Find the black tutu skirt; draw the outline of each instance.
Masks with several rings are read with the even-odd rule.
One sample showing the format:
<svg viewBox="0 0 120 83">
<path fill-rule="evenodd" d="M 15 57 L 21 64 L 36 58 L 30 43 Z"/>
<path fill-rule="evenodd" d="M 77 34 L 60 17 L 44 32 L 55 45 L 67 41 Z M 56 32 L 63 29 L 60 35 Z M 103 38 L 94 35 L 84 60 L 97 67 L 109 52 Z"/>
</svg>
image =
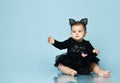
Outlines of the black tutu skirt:
<svg viewBox="0 0 120 83">
<path fill-rule="evenodd" d="M 94 63 L 98 64 L 99 60 L 96 56 L 96 54 L 94 53 L 90 53 L 85 57 L 83 57 L 79 54 L 75 54 L 69 53 L 71 54 L 65 53 L 64 54 L 58 55 L 56 57 L 55 64 L 54 64 L 56 68 L 59 64 L 61 64 L 68 67 L 73 69 L 77 71 L 79 75 L 80 74 L 86 74 L 87 75 L 88 73 L 89 75 L 92 70 L 91 65 L 92 67 L 93 62 Z"/>
</svg>

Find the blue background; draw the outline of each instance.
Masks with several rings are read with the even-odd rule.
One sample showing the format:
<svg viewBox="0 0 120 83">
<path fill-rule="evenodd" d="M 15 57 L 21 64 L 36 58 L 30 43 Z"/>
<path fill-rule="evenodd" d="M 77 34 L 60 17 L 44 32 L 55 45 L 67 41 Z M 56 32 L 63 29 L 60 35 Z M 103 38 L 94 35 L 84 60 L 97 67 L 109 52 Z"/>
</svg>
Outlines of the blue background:
<svg viewBox="0 0 120 83">
<path fill-rule="evenodd" d="M 109 69 L 111 72 L 111 78 L 114 80 L 119 80 L 118 77 L 120 73 L 119 59 L 120 57 L 119 55 L 120 49 L 119 50 L 120 44 L 119 46 L 120 38 L 119 39 L 120 32 L 119 34 L 120 28 L 120 1 L 118 0 L 91 0 L 93 1 L 87 0 L 0 0 L 0 83 L 8 83 L 6 82 L 13 83 L 39 83 L 42 81 L 48 83 L 53 83 L 53 78 L 60 72 L 53 66 L 54 62 L 55 56 L 64 52 L 66 52 L 66 50 L 59 50 L 54 47 L 47 42 L 48 35 L 49 36 L 51 36 L 60 41 L 62 41 L 66 39 L 71 36 L 70 33 L 70 28 L 68 20 L 70 18 L 74 18 L 75 20 L 79 20 L 82 18 L 87 17 L 88 19 L 87 32 L 88 32 L 85 38 L 86 39 L 90 41 L 94 47 L 99 49 L 101 54 L 97 56 L 101 59 L 100 66 L 104 69 Z"/>
</svg>

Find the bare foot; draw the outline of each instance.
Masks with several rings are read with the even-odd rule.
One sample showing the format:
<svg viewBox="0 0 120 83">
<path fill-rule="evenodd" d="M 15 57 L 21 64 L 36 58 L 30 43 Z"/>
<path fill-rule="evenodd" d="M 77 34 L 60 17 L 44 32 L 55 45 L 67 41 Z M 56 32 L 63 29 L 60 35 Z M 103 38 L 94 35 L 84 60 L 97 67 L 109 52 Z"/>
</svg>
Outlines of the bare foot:
<svg viewBox="0 0 120 83">
<path fill-rule="evenodd" d="M 110 77 L 110 72 L 108 71 L 101 71 L 98 75 L 98 76 L 107 77 L 107 78 Z"/>
<path fill-rule="evenodd" d="M 70 75 L 74 77 L 76 74 L 77 76 L 77 71 L 73 70 L 72 70 L 70 74 Z"/>
</svg>

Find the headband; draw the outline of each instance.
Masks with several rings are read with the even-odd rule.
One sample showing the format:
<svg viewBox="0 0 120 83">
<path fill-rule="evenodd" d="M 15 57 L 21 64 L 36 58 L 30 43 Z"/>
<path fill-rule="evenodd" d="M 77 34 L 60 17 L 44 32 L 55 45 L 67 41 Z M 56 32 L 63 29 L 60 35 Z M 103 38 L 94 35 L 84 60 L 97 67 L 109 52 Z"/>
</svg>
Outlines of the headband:
<svg viewBox="0 0 120 83">
<path fill-rule="evenodd" d="M 88 21 L 88 19 L 86 18 L 81 19 L 80 21 L 76 21 L 73 19 L 69 19 L 69 23 L 71 27 L 75 24 L 78 23 L 82 23 L 85 27 L 87 25 Z"/>
</svg>

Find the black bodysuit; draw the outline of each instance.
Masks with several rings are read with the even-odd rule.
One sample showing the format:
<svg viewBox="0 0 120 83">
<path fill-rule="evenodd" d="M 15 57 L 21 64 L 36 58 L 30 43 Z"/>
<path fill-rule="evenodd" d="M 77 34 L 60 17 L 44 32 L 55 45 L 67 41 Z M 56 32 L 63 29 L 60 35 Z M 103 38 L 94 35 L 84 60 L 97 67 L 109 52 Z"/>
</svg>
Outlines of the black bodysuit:
<svg viewBox="0 0 120 83">
<path fill-rule="evenodd" d="M 96 54 L 92 52 L 94 48 L 93 47 L 90 43 L 89 41 L 84 40 L 81 42 L 79 42 L 70 37 L 70 38 L 62 42 L 60 42 L 56 40 L 55 39 L 55 43 L 53 44 L 56 48 L 61 49 L 67 49 L 67 53 L 66 53 L 56 56 L 56 60 L 54 65 L 57 67 L 59 64 L 62 64 L 75 70 L 79 73 L 77 74 L 90 74 L 90 73 L 92 69 L 91 67 L 93 63 L 94 63 L 98 64 L 99 60 L 96 56 L 98 54 Z"/>
</svg>

